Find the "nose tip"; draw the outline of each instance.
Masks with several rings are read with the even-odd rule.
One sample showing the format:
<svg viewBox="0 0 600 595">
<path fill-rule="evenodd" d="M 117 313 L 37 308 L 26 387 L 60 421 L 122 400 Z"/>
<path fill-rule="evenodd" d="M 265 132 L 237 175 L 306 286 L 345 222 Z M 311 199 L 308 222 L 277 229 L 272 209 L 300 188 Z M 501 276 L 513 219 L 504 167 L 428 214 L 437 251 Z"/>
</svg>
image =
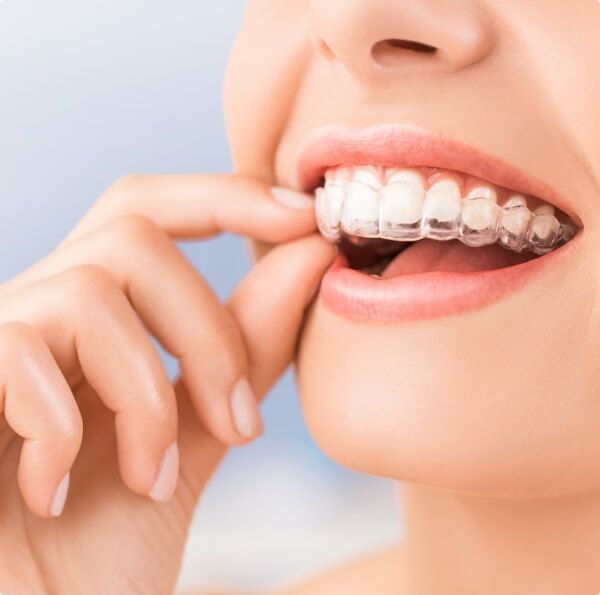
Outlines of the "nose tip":
<svg viewBox="0 0 600 595">
<path fill-rule="evenodd" d="M 324 58 L 332 62 L 338 62 L 354 75 L 362 78 L 401 73 L 461 70 L 482 60 L 490 53 L 494 43 L 493 31 L 488 20 L 471 2 L 454 0 L 337 0 L 310 0 L 311 32 L 316 50 Z"/>
</svg>

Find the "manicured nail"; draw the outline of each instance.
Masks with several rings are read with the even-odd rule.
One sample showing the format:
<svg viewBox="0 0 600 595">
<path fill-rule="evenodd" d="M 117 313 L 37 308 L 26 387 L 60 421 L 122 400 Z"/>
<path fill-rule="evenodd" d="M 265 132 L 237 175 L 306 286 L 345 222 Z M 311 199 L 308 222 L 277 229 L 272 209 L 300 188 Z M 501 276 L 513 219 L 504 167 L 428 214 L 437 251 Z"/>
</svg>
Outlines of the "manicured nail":
<svg viewBox="0 0 600 595">
<path fill-rule="evenodd" d="M 247 379 L 243 376 L 236 384 L 233 389 L 231 396 L 231 408 L 234 425 L 238 433 L 244 438 L 250 438 L 256 436 L 262 432 L 262 422 L 257 402 L 253 392 Z"/>
<path fill-rule="evenodd" d="M 314 200 L 310 195 L 292 190 L 287 188 L 279 187 L 274 187 L 270 190 L 273 196 L 280 204 L 293 209 L 302 210 L 314 209 Z"/>
<path fill-rule="evenodd" d="M 179 453 L 177 443 L 175 442 L 166 449 L 161 459 L 155 481 L 153 486 L 149 493 L 150 498 L 158 502 L 165 503 L 170 500 L 176 487 L 178 478 L 179 468 Z"/>
<path fill-rule="evenodd" d="M 53 517 L 58 517 L 62 514 L 65 504 L 68 492 L 70 479 L 70 472 L 67 472 L 58 485 L 56 489 L 49 508 L 49 515 Z"/>
</svg>

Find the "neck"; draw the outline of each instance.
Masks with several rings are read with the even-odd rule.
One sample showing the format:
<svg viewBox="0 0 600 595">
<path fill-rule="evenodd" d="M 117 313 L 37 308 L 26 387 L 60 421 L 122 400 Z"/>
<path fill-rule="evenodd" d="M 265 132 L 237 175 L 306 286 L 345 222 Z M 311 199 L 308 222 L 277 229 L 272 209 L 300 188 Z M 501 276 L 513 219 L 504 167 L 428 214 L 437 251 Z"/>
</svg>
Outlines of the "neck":
<svg viewBox="0 0 600 595">
<path fill-rule="evenodd" d="M 399 491 L 406 525 L 405 558 L 414 592 L 420 594 L 485 593 L 489 595 L 512 593 L 530 595 L 579 593 L 600 594 L 600 493 L 531 500 L 499 499 L 459 494 L 413 484 L 402 484 Z"/>
</svg>

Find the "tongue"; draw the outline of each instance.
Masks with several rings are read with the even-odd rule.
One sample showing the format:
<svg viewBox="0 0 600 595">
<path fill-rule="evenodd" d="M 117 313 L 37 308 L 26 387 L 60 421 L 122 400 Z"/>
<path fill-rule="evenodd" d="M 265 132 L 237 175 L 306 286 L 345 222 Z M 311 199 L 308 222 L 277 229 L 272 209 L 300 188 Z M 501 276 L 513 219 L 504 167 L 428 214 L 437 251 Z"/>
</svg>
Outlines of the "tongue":
<svg viewBox="0 0 600 595">
<path fill-rule="evenodd" d="M 387 279 L 403 275 L 430 272 L 464 272 L 483 271 L 503 268 L 519 264 L 535 258 L 535 254 L 527 253 L 519 254 L 508 250 L 496 244 L 475 248 L 469 247 L 458 241 L 440 241 L 424 239 L 408 246 L 387 266 L 381 275 L 382 278 Z"/>
</svg>

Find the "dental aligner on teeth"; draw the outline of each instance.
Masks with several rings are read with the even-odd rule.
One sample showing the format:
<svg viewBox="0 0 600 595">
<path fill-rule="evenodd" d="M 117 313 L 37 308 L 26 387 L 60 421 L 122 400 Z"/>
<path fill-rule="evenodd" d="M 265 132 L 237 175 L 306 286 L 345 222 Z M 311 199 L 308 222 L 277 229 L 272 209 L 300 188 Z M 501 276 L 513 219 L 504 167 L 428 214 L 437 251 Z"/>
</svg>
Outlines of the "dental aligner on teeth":
<svg viewBox="0 0 600 595">
<path fill-rule="evenodd" d="M 500 207 L 494 187 L 482 184 L 472 189 L 462 198 L 459 183 L 450 175 L 441 175 L 426 189 L 424 175 L 417 169 L 405 169 L 363 166 L 328 170 L 325 175 L 325 186 L 316 190 L 316 210 L 320 234 L 335 242 L 345 235 L 401 241 L 415 241 L 426 238 L 445 241 L 456 239 L 469 246 L 479 247 L 495 243 L 515 252 L 530 251 L 539 255 L 547 254 L 568 241 L 575 235 L 576 229 L 571 221 L 559 221 L 552 205 L 544 204 L 533 211 L 529 210 L 526 196 L 513 194 Z"/>
</svg>

